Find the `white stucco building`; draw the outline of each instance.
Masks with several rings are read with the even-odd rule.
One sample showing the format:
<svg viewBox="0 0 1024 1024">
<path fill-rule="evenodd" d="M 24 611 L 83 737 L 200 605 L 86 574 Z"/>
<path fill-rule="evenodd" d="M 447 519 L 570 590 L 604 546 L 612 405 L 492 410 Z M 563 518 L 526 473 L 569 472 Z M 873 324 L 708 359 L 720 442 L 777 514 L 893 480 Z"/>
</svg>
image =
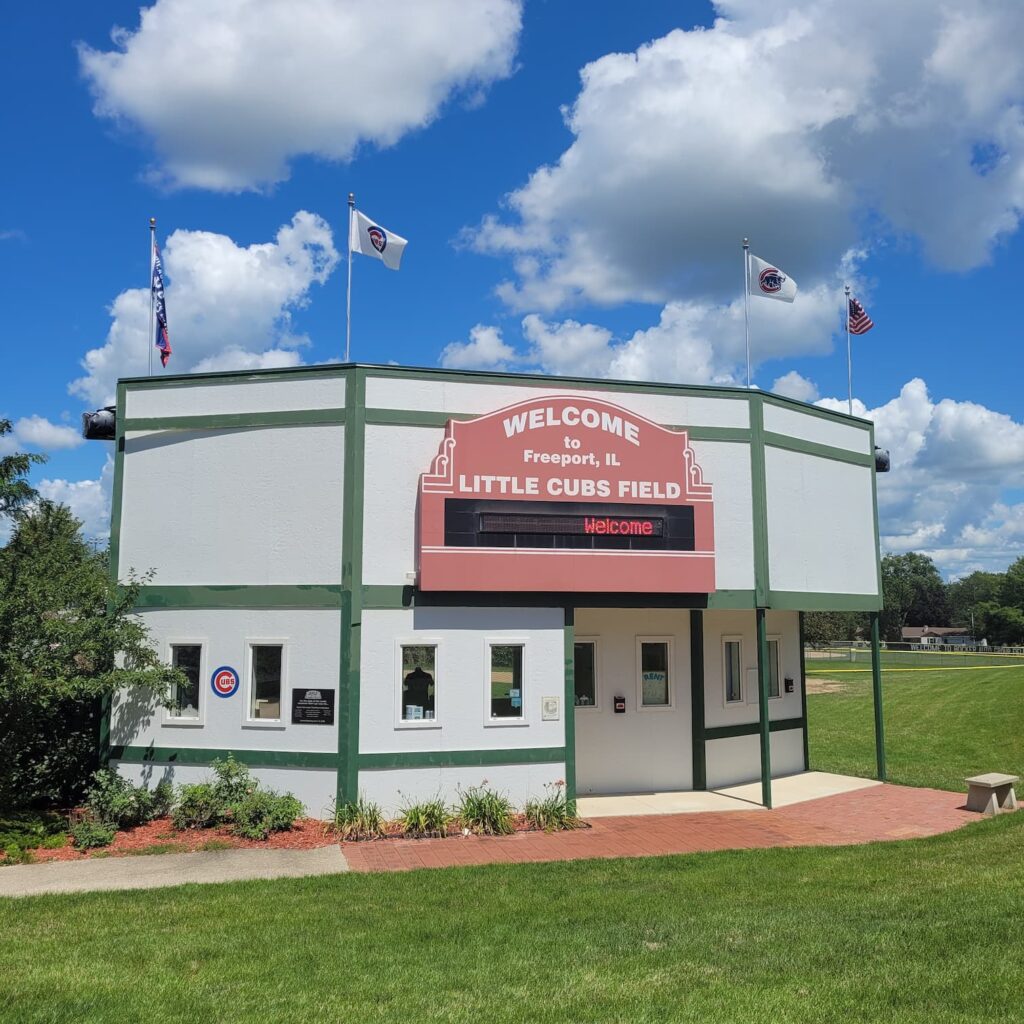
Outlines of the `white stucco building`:
<svg viewBox="0 0 1024 1024">
<path fill-rule="evenodd" d="M 873 427 L 865 421 L 756 391 L 358 365 L 121 380 L 118 387 L 111 557 L 115 576 L 153 571 L 137 607 L 161 652 L 191 679 L 169 711 L 126 694 L 112 703 L 101 740 L 103 755 L 132 778 L 198 779 L 213 758 L 232 752 L 270 785 L 295 792 L 315 816 L 361 792 L 392 813 L 402 802 L 488 781 L 518 802 L 563 779 L 570 795 L 700 789 L 759 779 L 770 803 L 770 779 L 808 766 L 801 627 L 803 611 L 881 609 Z"/>
</svg>

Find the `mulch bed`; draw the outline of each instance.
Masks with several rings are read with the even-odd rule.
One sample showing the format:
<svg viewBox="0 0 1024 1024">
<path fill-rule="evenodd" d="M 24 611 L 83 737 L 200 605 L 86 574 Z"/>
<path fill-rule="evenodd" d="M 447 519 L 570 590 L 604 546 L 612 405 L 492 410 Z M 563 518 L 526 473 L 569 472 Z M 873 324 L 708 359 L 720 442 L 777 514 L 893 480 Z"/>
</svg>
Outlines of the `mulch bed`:
<svg viewBox="0 0 1024 1024">
<path fill-rule="evenodd" d="M 272 833 L 266 841 L 245 839 L 231 833 L 229 826 L 182 831 L 175 830 L 168 816 L 128 830 L 119 832 L 110 846 L 94 850 L 81 851 L 72 846 L 69 835 L 65 846 L 55 849 L 37 849 L 32 852 L 33 863 L 87 860 L 98 855 L 103 857 L 137 855 L 154 847 L 161 847 L 153 853 L 194 852 L 203 850 L 212 841 L 216 848 L 306 850 L 361 840 L 342 840 L 324 821 L 313 819 L 299 819 L 290 831 Z M 362 841 L 378 842 L 412 837 L 404 836 L 397 822 L 390 822 L 384 836 L 379 839 Z M 514 828 L 516 833 L 538 831 L 530 827 L 523 815 L 515 815 Z M 453 826 L 448 838 L 460 838 L 463 834 Z"/>
</svg>

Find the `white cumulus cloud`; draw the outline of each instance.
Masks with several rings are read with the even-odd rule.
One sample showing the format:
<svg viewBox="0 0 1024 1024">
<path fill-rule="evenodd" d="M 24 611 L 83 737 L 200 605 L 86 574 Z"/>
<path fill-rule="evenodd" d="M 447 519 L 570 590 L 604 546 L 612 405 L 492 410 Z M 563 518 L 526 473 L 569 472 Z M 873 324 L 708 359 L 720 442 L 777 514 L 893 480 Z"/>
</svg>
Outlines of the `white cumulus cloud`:
<svg viewBox="0 0 1024 1024">
<path fill-rule="evenodd" d="M 887 233 L 914 235 L 935 265 L 962 270 L 984 263 L 999 240 L 1016 230 L 1024 202 L 1024 72 L 1017 47 L 1024 30 L 1024 6 L 1017 0 L 993 0 L 985 5 L 936 3 L 932 0 L 866 0 L 854 5 L 835 0 L 764 4 L 761 0 L 719 0 L 712 29 L 676 30 L 630 53 L 607 54 L 582 68 L 580 93 L 564 116 L 573 141 L 553 163 L 539 167 L 507 200 L 505 215 L 489 217 L 466 238 L 479 250 L 512 255 L 516 275 L 498 291 L 514 309 L 551 311 L 575 299 L 597 303 L 723 300 L 736 288 L 742 238 L 806 287 L 832 274 L 843 253 Z"/>
<path fill-rule="evenodd" d="M 87 538 L 104 541 L 109 537 L 112 486 L 114 463 L 113 457 L 108 455 L 98 479 L 71 481 L 64 479 L 43 479 L 35 487 L 42 498 L 69 506 L 72 512 L 83 524 L 83 533 Z"/>
<path fill-rule="evenodd" d="M 306 153 L 332 160 L 348 160 L 362 142 L 389 147 L 410 131 L 431 123 L 451 94 L 462 91 L 472 101 L 488 84 L 511 74 L 521 23 L 521 0 L 259 0 L 158 0 L 142 11 L 137 29 L 115 28 L 110 51 L 79 45 L 80 65 L 93 93 L 97 115 L 139 128 L 154 141 L 163 174 L 172 184 L 227 191 L 262 188 L 288 177 L 289 159 Z"/>
<path fill-rule="evenodd" d="M 501 329 L 495 326 L 478 324 L 470 330 L 468 342 L 452 342 L 445 347 L 441 354 L 441 364 L 447 368 L 458 369 L 504 369 L 518 360 L 515 350 L 504 342 Z"/>
<path fill-rule="evenodd" d="M 294 349 L 308 340 L 291 332 L 290 313 L 307 305 L 312 285 L 324 283 L 339 260 L 329 225 L 315 214 L 300 210 L 276 235 L 274 241 L 241 247 L 226 235 L 180 229 L 170 235 L 163 250 L 169 330 L 174 351 L 169 368 L 176 372 L 294 365 L 300 361 Z M 148 289 L 127 289 L 119 294 L 110 308 L 112 322 L 104 345 L 87 352 L 82 362 L 86 374 L 72 382 L 69 390 L 92 404 L 110 403 L 117 377 L 146 374 L 150 352 L 150 299 Z"/>
<path fill-rule="evenodd" d="M 2 440 L 8 443 L 4 446 L 11 451 L 21 446 L 49 451 L 66 450 L 78 447 L 85 442 L 79 431 L 73 427 L 56 424 L 38 414 L 27 417 L 23 417 L 14 422 L 11 434 Z"/>
</svg>

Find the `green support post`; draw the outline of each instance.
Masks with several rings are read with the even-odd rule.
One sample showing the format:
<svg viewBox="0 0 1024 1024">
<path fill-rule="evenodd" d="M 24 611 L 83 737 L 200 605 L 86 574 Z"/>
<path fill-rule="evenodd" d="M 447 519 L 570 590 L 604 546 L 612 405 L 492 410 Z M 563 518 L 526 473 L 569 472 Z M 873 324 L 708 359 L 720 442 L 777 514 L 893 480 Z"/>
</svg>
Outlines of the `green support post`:
<svg viewBox="0 0 1024 1024">
<path fill-rule="evenodd" d="M 692 788 L 696 791 L 703 791 L 707 789 L 706 762 L 705 717 L 704 645 L 703 628 L 703 611 L 694 609 L 690 611 L 691 697 Z"/>
<path fill-rule="evenodd" d="M 805 614 L 802 610 L 799 614 L 799 653 L 800 677 L 799 681 L 801 698 L 801 713 L 803 721 L 803 751 L 805 771 L 810 771 L 809 748 L 809 728 L 807 707 L 805 648 Z"/>
<path fill-rule="evenodd" d="M 577 796 L 576 788 L 575 723 L 575 681 L 574 677 L 575 643 L 574 608 L 566 607 L 564 611 L 564 701 L 565 779 L 565 792 L 567 805 L 575 808 Z"/>
<path fill-rule="evenodd" d="M 772 809 L 771 780 L 770 729 L 768 703 L 769 695 L 769 659 L 765 612 L 764 608 L 757 608 L 756 614 L 757 648 L 759 699 L 759 725 L 762 784 L 762 802 L 766 809 Z"/>
<path fill-rule="evenodd" d="M 873 692 L 877 776 L 880 781 L 887 781 L 883 714 L 879 624 L 881 615 L 876 611 L 870 613 Z"/>
</svg>

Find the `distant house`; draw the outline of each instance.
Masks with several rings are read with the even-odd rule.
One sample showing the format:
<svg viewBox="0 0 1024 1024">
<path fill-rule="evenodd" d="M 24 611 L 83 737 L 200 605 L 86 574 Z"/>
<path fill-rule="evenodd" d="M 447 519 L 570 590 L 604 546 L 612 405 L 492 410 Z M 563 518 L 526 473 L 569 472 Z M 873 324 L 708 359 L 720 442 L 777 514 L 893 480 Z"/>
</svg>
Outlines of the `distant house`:
<svg viewBox="0 0 1024 1024">
<path fill-rule="evenodd" d="M 968 628 L 960 626 L 955 627 L 906 626 L 902 628 L 901 635 L 904 642 L 926 645 L 945 644 L 969 644 L 974 642 Z"/>
</svg>

